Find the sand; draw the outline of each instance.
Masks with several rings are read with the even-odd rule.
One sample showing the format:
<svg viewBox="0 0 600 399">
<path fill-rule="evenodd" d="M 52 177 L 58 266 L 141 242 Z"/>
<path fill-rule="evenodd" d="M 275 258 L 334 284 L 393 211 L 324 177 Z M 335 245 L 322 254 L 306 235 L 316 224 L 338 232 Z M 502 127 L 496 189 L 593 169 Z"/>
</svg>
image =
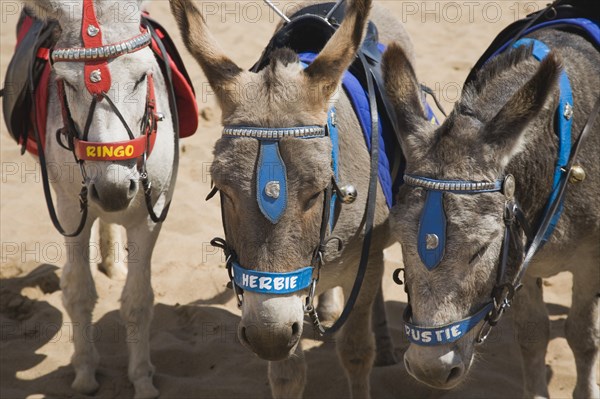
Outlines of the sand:
<svg viewBox="0 0 600 399">
<path fill-rule="evenodd" d="M 203 117 L 197 134 L 182 142 L 181 166 L 172 208 L 154 252 L 152 283 L 155 294 L 155 313 L 151 334 L 151 356 L 156 368 L 155 383 L 164 398 L 194 398 L 270 397 L 266 363 L 241 346 L 235 334 L 240 315 L 230 290 L 226 290 L 227 276 L 221 255 L 213 252 L 208 243 L 211 238 L 222 234 L 218 201 L 203 202 L 211 183 L 207 172 L 213 145 L 220 133 L 219 111 L 201 70 L 184 49 L 165 1 L 154 0 L 149 7 L 151 14 L 168 27 L 178 43 L 196 88 Z M 65 251 L 61 236 L 52 228 L 43 197 L 39 168 L 31 156 L 20 156 L 2 121 L 0 138 L 2 174 L 0 210 L 1 224 L 0 305 L 0 398 L 51 398 L 80 397 L 69 388 L 74 375 L 69 363 L 73 349 L 70 336 L 70 321 L 61 302 L 59 282 Z M 379 1 L 405 24 L 414 41 L 417 57 L 416 71 L 421 80 L 440 93 L 445 109 L 450 109 L 470 68 L 498 32 L 517 17 L 542 6 L 544 2 L 421 2 Z M 484 346 L 467 382 L 454 391 L 431 390 L 412 379 L 401 364 L 374 369 L 371 378 L 373 398 L 514 398 L 522 396 L 522 368 L 511 318 L 506 317 Z M 101 358 L 97 375 L 100 383 L 97 398 L 132 397 L 133 389 L 127 378 L 126 334 L 117 309 L 124 281 L 112 280 L 96 270 L 95 262 L 92 266 L 99 298 L 94 314 L 97 345 Z M 270 36 L 278 19 L 259 2 L 204 2 L 210 28 L 228 54 L 243 67 L 251 67 Z M 575 381 L 574 360 L 564 337 L 564 323 L 570 302 L 570 275 L 562 274 L 546 281 L 546 297 L 551 316 L 551 340 L 547 355 L 551 394 L 555 398 L 570 398 Z M 343 371 L 336 358 L 333 340 L 316 340 L 307 324 L 304 342 L 308 367 L 307 398 L 340 398 L 349 396 Z M 402 288 L 395 285 L 390 278 L 392 270 L 399 266 L 400 249 L 396 246 L 387 251 L 384 293 L 397 356 L 401 357 L 407 346 L 401 327 L 401 313 L 406 303 Z M 13 11 L 18 2 L 1 1 L 1 77 L 12 54 L 17 16 Z M 118 261 L 123 262 L 123 249 L 118 252 Z"/>
</svg>

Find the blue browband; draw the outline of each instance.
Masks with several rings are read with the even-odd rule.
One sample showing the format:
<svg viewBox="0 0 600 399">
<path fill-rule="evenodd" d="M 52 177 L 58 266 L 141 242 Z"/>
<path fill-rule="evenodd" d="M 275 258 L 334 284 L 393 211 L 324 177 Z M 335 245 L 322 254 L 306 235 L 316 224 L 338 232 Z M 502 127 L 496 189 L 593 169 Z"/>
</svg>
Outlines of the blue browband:
<svg viewBox="0 0 600 399">
<path fill-rule="evenodd" d="M 491 301 L 485 305 L 474 315 L 456 322 L 434 327 L 421 327 L 411 323 L 412 313 L 412 309 L 410 304 L 406 306 L 403 317 L 405 328 L 405 332 L 410 342 L 424 346 L 429 346 L 446 344 L 454 342 L 460 339 L 476 326 L 480 321 L 484 319 L 494 306 Z"/>
<path fill-rule="evenodd" d="M 410 175 L 405 175 L 404 180 L 406 184 L 417 187 L 421 187 L 427 191 L 426 202 L 421 214 L 418 236 L 418 253 L 423 263 L 428 270 L 432 270 L 438 266 L 444 256 L 446 237 L 446 218 L 443 206 L 442 197 L 442 193 L 447 192 L 457 194 L 471 194 L 495 192 L 501 191 L 503 187 L 503 179 L 499 179 L 493 182 L 479 182 L 452 180 L 438 180 L 429 178 Z"/>
<path fill-rule="evenodd" d="M 286 294 L 302 290 L 308 288 L 312 282 L 313 266 L 306 267 L 290 272 L 284 272 L 280 273 L 274 272 L 266 272 L 251 270 L 242 267 L 236 262 L 232 262 L 233 274 L 235 284 L 242 289 L 246 291 L 268 294 Z"/>
</svg>

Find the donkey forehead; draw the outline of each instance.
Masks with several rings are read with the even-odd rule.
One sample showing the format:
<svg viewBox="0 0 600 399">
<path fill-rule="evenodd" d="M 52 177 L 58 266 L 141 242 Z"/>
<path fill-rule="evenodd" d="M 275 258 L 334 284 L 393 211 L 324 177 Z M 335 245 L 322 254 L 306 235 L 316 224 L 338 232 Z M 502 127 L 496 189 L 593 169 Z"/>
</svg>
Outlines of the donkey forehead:
<svg viewBox="0 0 600 399">
<path fill-rule="evenodd" d="M 288 182 L 291 186 L 322 188 L 328 184 L 332 174 L 331 163 L 331 143 L 329 137 L 307 139 L 291 138 L 284 138 L 279 143 L 280 154 L 285 165 Z M 259 141 L 251 138 L 222 138 L 217 141 L 214 151 L 214 159 L 211 169 L 211 174 L 214 181 L 224 185 L 236 187 L 245 192 L 251 192 L 259 149 Z"/>
<path fill-rule="evenodd" d="M 307 125 L 323 125 L 326 121 L 326 107 L 327 101 L 321 101 L 318 95 L 318 90 L 312 90 L 309 86 L 301 64 L 297 62 L 285 65 L 274 60 L 274 66 L 268 66 L 257 73 L 242 73 L 229 90 L 235 106 L 229 114 L 223 115 L 224 125 L 243 125 L 265 127 L 285 127 Z"/>
</svg>

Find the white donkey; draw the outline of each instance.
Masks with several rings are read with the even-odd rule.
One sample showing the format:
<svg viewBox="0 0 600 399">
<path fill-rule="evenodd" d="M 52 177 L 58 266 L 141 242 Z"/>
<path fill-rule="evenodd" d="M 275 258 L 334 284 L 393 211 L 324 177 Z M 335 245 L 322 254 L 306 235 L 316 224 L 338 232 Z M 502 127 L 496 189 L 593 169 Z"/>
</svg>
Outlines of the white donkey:
<svg viewBox="0 0 600 399">
<path fill-rule="evenodd" d="M 135 388 L 135 398 L 155 397 L 159 394 L 152 381 L 154 371 L 149 352 L 149 328 L 153 313 L 153 293 L 150 282 L 151 257 L 161 226 L 153 221 L 165 216 L 174 186 L 178 143 L 170 108 L 168 87 L 153 52 L 149 47 L 150 31 L 141 28 L 141 1 L 127 2 L 103 0 L 62 1 L 26 0 L 26 5 L 40 19 L 56 19 L 61 29 L 52 55 L 53 65 L 50 81 L 45 151 L 47 164 L 60 166 L 49 170 L 80 170 L 74 162 L 74 155 L 79 159 L 84 182 L 68 173 L 50 177 L 57 196 L 57 216 L 66 231 L 67 259 L 61 278 L 64 305 L 73 323 L 75 377 L 72 387 L 80 393 L 91 394 L 99 388 L 95 375 L 99 360 L 99 356 L 91 339 L 92 313 L 97 297 L 89 263 L 89 244 L 91 227 L 95 219 L 124 226 L 127 231 L 128 247 L 137 249 L 129 255 L 127 277 L 121 300 L 121 314 L 126 323 L 129 354 L 128 376 Z M 84 199 L 86 190 L 90 199 L 86 221 L 81 221 L 80 196 Z M 79 234 L 69 238 L 80 222 L 83 226 Z M 63 128 L 59 142 L 53 133 Z"/>
</svg>

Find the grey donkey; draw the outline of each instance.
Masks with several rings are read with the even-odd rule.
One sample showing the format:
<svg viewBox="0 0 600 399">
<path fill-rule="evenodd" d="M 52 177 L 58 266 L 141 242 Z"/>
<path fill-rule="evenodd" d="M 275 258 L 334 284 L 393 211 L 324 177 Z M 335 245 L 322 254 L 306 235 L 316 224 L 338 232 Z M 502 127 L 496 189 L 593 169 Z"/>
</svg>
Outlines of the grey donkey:
<svg viewBox="0 0 600 399">
<path fill-rule="evenodd" d="M 257 73 L 244 71 L 225 55 L 212 37 L 201 14 L 190 1 L 172 0 L 171 5 L 187 48 L 199 63 L 216 95 L 222 110 L 222 123 L 226 126 L 285 127 L 325 125 L 329 106 L 336 104 L 339 135 L 339 180 L 356 186 L 360 195 L 352 205 L 343 205 L 333 232 L 345 244 L 342 252 L 327 251 L 316 293 L 341 285 L 347 298 L 354 281 L 361 249 L 369 172 L 369 156 L 359 123 L 345 94 L 338 89 L 342 75 L 353 60 L 360 45 L 372 0 L 354 0 L 348 5 L 345 20 L 312 64 L 303 70 L 296 54 L 287 48 L 274 53 L 269 65 Z M 228 245 L 234 249 L 245 268 L 266 272 L 290 272 L 310 263 L 314 250 L 318 246 L 323 206 L 323 192 L 332 179 L 331 155 L 332 145 L 328 136 L 306 140 L 290 137 L 279 140 L 279 150 L 287 170 L 287 209 L 276 225 L 265 218 L 257 205 L 255 176 L 259 143 L 255 138 L 220 138 L 215 145 L 212 178 L 221 195 Z M 260 357 L 269 361 L 269 381 L 274 397 L 301 397 L 306 383 L 306 366 L 300 340 L 303 328 L 305 291 L 286 295 L 273 295 L 244 291 L 242 316 L 238 331 L 239 340 Z M 390 243 L 387 221 L 389 211 L 380 188 L 378 188 L 374 235 L 364 284 L 350 317 L 336 336 L 338 353 L 349 380 L 353 397 L 369 397 L 369 375 L 376 354 L 371 326 L 372 305 L 380 285 L 383 267 L 383 249 Z M 413 50 L 400 23 L 376 6 L 372 19 L 380 28 L 382 42 L 399 41 L 409 54 Z"/>
<path fill-rule="evenodd" d="M 420 101 L 417 81 L 406 56 L 400 46 L 390 46 L 384 56 L 384 69 L 387 91 L 395 105 L 402 134 L 401 141 L 407 160 L 407 173 L 437 179 L 489 182 L 511 173 L 516 181 L 515 198 L 519 201 L 527 220 L 533 225 L 541 217 L 551 189 L 557 154 L 558 140 L 554 128 L 558 96 L 558 79 L 563 67 L 571 80 L 574 99 L 573 141 L 578 136 L 600 93 L 600 56 L 591 43 L 576 35 L 558 30 L 544 30 L 528 35 L 545 43 L 553 50 L 542 63 L 534 59 L 528 46 L 513 49 L 491 60 L 481 69 L 473 82 L 464 87 L 462 96 L 445 122 L 437 128 L 427 123 Z M 600 267 L 600 168 L 598 161 L 600 142 L 600 120 L 597 119 L 580 153 L 578 163 L 588 174 L 583 182 L 570 184 L 564 204 L 564 211 L 551 238 L 533 260 L 523 280 L 524 287 L 515 294 L 514 315 L 524 364 L 526 397 L 548 397 L 545 363 L 545 354 L 549 338 L 549 319 L 543 300 L 541 279 L 567 270 L 573 274 L 572 304 L 566 324 L 566 337 L 576 359 L 577 381 L 573 395 L 577 398 L 599 397 L 600 393 L 596 380 L 598 371 Z M 405 185 L 400 189 L 398 202 L 390 217 L 393 233 L 402 244 L 407 287 L 413 310 L 413 322 L 418 325 L 439 326 L 462 319 L 472 314 L 489 300 L 495 281 L 503 244 L 505 196 L 498 192 L 471 195 L 444 193 L 442 202 L 447 217 L 445 256 L 432 272 L 425 268 L 417 252 L 417 235 L 426 192 L 423 188 Z M 413 377 L 433 387 L 450 389 L 465 379 L 474 358 L 476 335 L 468 334 L 452 344 L 425 346 L 410 345 L 404 357 L 405 366 Z M 508 260 L 508 276 L 514 275 L 521 259 L 513 249 Z M 531 326 L 535 326 L 535 340 L 531 339 Z M 521 235 L 518 243 L 522 248 L 525 239 Z"/>
</svg>

